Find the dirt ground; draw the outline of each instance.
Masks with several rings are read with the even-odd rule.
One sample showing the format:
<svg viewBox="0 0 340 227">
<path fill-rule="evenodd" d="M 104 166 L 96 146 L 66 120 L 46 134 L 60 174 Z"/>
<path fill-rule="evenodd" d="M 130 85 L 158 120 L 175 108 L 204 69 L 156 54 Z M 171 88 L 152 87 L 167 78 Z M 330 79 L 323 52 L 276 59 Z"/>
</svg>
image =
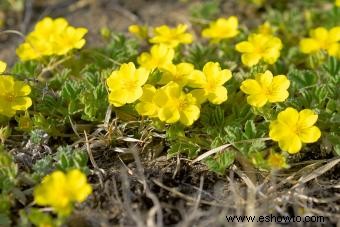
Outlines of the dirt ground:
<svg viewBox="0 0 340 227">
<path fill-rule="evenodd" d="M 305 162 L 286 172 L 280 172 L 273 174 L 258 172 L 254 173 L 245 171 L 241 166 L 234 165 L 225 177 L 209 172 L 205 166 L 200 164 L 193 164 L 189 161 L 178 157 L 167 159 L 164 146 L 160 145 L 160 155 L 153 160 L 145 154 L 137 155 L 139 148 L 135 147 L 131 148 L 130 157 L 121 157 L 115 152 L 104 150 L 93 150 L 94 160 L 99 167 L 90 174 L 90 180 L 94 187 L 94 192 L 84 204 L 80 205 L 68 222 L 69 226 L 81 227 L 111 226 L 232 226 L 226 219 L 226 215 L 301 215 L 322 215 L 328 218 L 324 225 L 316 223 L 290 223 L 289 226 L 336 226 L 340 219 L 339 184 L 340 177 L 339 173 L 340 169 L 339 160 L 331 161 L 326 165 L 324 160 Z M 180 22 L 190 24 L 189 6 L 196 1 L 154 0 L 54 0 L 50 1 L 38 0 L 29 0 L 26 7 L 26 14 L 3 12 L 12 19 L 7 21 L 7 29 L 18 30 L 25 34 L 31 30 L 34 23 L 45 16 L 58 17 L 65 17 L 73 26 L 83 26 L 88 28 L 87 45 L 92 46 L 100 46 L 102 41 L 99 30 L 105 26 L 115 31 L 126 32 L 129 25 L 136 23 L 148 24 L 154 26 L 164 24 L 173 25 Z M 12 65 L 16 60 L 15 49 L 22 40 L 16 35 L 1 34 L 0 39 L 0 59 Z M 221 1 L 221 11 L 223 16 L 237 15 L 241 17 L 247 17 L 250 26 L 260 19 L 255 15 L 251 14 L 246 6 L 238 4 L 234 1 Z M 309 175 L 304 175 L 307 171 Z"/>
</svg>

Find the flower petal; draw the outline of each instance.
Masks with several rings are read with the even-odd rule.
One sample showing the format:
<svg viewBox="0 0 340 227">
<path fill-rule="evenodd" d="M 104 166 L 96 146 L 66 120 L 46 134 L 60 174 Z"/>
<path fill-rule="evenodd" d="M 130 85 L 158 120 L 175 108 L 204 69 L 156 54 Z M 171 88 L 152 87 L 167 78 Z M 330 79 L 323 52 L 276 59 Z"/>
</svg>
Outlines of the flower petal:
<svg viewBox="0 0 340 227">
<path fill-rule="evenodd" d="M 246 94 L 257 94 L 262 92 L 262 88 L 261 87 L 257 81 L 253 79 L 246 79 L 248 80 L 243 81 L 240 87 L 241 90 Z"/>
<path fill-rule="evenodd" d="M 295 129 L 297 125 L 297 123 L 299 119 L 299 114 L 297 110 L 293 108 L 289 107 L 283 111 L 279 113 L 277 118 L 279 122 L 288 126 L 292 128 L 293 129 Z"/>
<path fill-rule="evenodd" d="M 317 141 L 320 137 L 321 136 L 321 132 L 318 127 L 314 126 L 307 128 L 300 130 L 299 135 L 300 138 L 302 142 L 307 143 L 313 143 Z"/>
<path fill-rule="evenodd" d="M 248 104 L 249 104 L 256 107 L 262 107 L 266 104 L 268 100 L 267 96 L 263 93 L 258 93 L 260 94 L 253 94 L 247 97 L 247 100 Z"/>
<path fill-rule="evenodd" d="M 302 146 L 302 144 L 300 138 L 296 135 L 294 134 L 288 137 L 282 138 L 279 142 L 279 146 L 282 150 L 287 152 L 291 154 L 294 154 L 300 151 Z"/>
<path fill-rule="evenodd" d="M 305 109 L 301 111 L 300 111 L 299 115 L 298 126 L 300 129 L 308 128 L 314 125 L 316 122 L 318 118 L 318 115 L 313 111 L 309 109 Z"/>
</svg>

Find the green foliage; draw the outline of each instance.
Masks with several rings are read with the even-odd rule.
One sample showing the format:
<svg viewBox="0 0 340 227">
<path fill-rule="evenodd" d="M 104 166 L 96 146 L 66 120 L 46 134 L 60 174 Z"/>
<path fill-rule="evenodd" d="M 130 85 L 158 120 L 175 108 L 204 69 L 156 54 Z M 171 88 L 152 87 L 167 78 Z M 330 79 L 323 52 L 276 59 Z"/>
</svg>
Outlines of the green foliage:
<svg viewBox="0 0 340 227">
<path fill-rule="evenodd" d="M 5 151 L 4 147 L 0 144 L 0 226 L 9 226 L 11 222 L 11 221 L 9 217 L 10 213 L 10 209 L 12 205 L 13 201 L 12 191 L 13 191 L 17 183 L 18 168 L 17 166 L 14 162 L 12 157 L 9 153 Z"/>
<path fill-rule="evenodd" d="M 188 56 L 187 56 L 182 60 L 188 62 L 194 65 L 196 69 L 202 69 L 205 64 L 206 63 L 210 61 L 216 61 L 218 60 L 216 50 L 217 52 L 217 47 L 212 46 L 208 45 L 203 45 L 199 43 L 194 43 L 196 44 L 191 45 L 188 52 L 189 52 Z"/>
<path fill-rule="evenodd" d="M 67 115 L 73 115 L 80 114 L 81 119 L 88 121 L 101 121 L 105 118 L 105 114 L 108 106 L 107 96 L 107 92 L 103 82 L 103 76 L 95 66 L 91 65 L 85 68 L 81 73 L 83 76 L 83 80 L 77 80 L 66 81 L 62 86 L 60 95 L 62 100 L 67 106 Z"/>
<path fill-rule="evenodd" d="M 213 157 L 209 157 L 205 160 L 205 164 L 209 167 L 209 169 L 220 174 L 224 174 L 226 170 L 229 166 L 233 164 L 236 156 L 235 151 L 229 149 L 222 152 L 218 153 Z"/>
<path fill-rule="evenodd" d="M 16 164 L 15 164 L 11 155 L 5 151 L 4 147 L 0 144 L 0 186 L 1 192 L 2 194 L 10 192 L 15 186 L 16 184 L 16 177 L 18 173 L 18 169 Z"/>
<path fill-rule="evenodd" d="M 79 169 L 83 172 L 87 174 L 89 173 L 89 169 L 87 165 L 88 161 L 88 158 L 87 153 L 81 150 L 77 149 L 72 149 L 71 147 L 67 146 L 65 147 L 60 147 L 57 149 L 57 153 L 55 155 L 56 165 L 55 163 L 56 168 L 65 172 L 66 172 L 71 169 Z"/>
<path fill-rule="evenodd" d="M 215 0 L 211 1 L 207 1 L 194 4 L 191 6 L 190 10 L 192 17 L 196 18 L 213 19 L 220 11 L 220 0 Z"/>
</svg>

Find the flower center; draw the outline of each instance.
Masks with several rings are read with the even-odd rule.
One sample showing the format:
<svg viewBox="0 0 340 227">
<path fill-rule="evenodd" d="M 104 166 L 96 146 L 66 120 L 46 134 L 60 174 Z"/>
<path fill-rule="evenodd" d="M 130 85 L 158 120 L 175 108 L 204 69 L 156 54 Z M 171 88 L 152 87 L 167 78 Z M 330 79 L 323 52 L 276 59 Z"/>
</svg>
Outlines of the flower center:
<svg viewBox="0 0 340 227">
<path fill-rule="evenodd" d="M 124 84 L 126 89 L 129 90 L 135 90 L 137 87 L 136 83 L 134 82 L 136 81 L 126 81 Z"/>
<path fill-rule="evenodd" d="M 12 94 L 8 93 L 4 95 L 4 99 L 8 102 L 13 102 L 15 98 L 16 97 Z"/>
</svg>

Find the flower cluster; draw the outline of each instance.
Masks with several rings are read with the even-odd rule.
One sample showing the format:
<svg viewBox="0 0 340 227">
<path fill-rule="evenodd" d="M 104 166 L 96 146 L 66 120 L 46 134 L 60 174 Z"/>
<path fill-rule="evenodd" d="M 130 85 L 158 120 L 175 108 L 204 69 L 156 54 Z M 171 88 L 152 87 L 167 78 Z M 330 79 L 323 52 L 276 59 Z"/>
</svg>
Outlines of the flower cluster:
<svg viewBox="0 0 340 227">
<path fill-rule="evenodd" d="M 24 42 L 17 48 L 16 52 L 19 57 L 22 61 L 37 59 L 44 57 L 42 56 L 60 55 L 64 55 L 73 49 L 81 49 L 85 44 L 84 35 L 89 31 L 85 28 L 77 28 L 70 26 L 66 20 L 62 18 L 53 19 L 48 16 L 37 23 L 32 32 L 28 34 Z"/>
<path fill-rule="evenodd" d="M 160 69 L 163 71 L 162 76 L 157 84 L 145 84 L 150 73 L 142 67 L 136 70 L 133 63 L 123 64 L 118 71 L 114 71 L 106 81 L 110 91 L 109 98 L 110 103 L 117 107 L 121 106 L 127 103 L 132 103 L 138 100 L 140 101 L 136 106 L 137 112 L 141 115 L 159 119 L 167 123 L 174 123 L 178 121 L 187 126 L 191 125 L 199 118 L 200 112 L 200 105 L 209 100 L 212 104 L 220 104 L 227 100 L 227 89 L 223 86 L 231 77 L 231 71 L 226 69 L 222 70 L 217 62 L 207 62 L 202 71 L 194 69 L 193 65 L 186 63 L 181 63 L 177 65 L 170 64 L 166 69 Z M 164 85 L 157 89 L 157 85 Z M 141 85 L 144 85 L 142 90 Z"/>
<path fill-rule="evenodd" d="M 309 54 L 317 52 L 321 50 L 325 50 L 331 56 L 332 56 L 340 58 L 340 26 L 336 26 L 338 27 L 334 27 L 329 30 L 323 27 L 319 27 L 310 31 L 310 38 L 305 38 L 300 41 L 300 49 L 302 53 Z"/>
<path fill-rule="evenodd" d="M 28 109 L 32 104 L 32 100 L 27 96 L 30 94 L 31 90 L 30 86 L 21 81 L 17 81 L 11 76 L 1 75 L 0 78 L 0 114 L 9 117 L 15 116 L 16 112 L 21 110 L 23 111 Z M 0 60 L 0 75 L 4 72 L 6 68 L 6 64 Z"/>
<path fill-rule="evenodd" d="M 66 173 L 66 174 L 60 171 L 56 171 L 44 177 L 40 185 L 37 186 L 34 191 L 34 198 L 35 202 L 39 205 L 46 206 L 51 206 L 54 210 L 54 211 L 60 215 L 65 216 L 69 215 L 72 211 L 74 201 L 75 202 L 82 202 L 90 195 L 92 191 L 92 187 L 87 183 L 86 175 L 77 169 L 73 169 Z"/>
<path fill-rule="evenodd" d="M 180 25 L 174 29 L 164 26 L 157 27 L 155 31 L 156 35 L 148 41 L 156 44 L 151 47 L 150 52 L 144 52 L 137 58 L 140 68 L 136 69 L 134 63 L 123 64 L 119 70 L 113 71 L 107 81 L 109 92 L 109 102 L 117 107 L 130 103 L 136 103 L 135 108 L 140 115 L 158 119 L 169 124 L 179 122 L 186 126 L 190 126 L 199 118 L 201 105 L 208 101 L 213 104 L 218 105 L 226 101 L 228 97 L 228 93 L 225 84 L 232 76 L 231 70 L 226 69 L 222 70 L 218 62 L 207 62 L 201 70 L 195 69 L 193 64 L 182 62 L 174 65 L 175 49 L 177 45 L 191 42 L 191 36 L 185 32 L 186 26 Z M 288 89 L 291 83 L 285 75 L 273 75 L 270 70 L 256 74 L 254 79 L 247 79 L 242 82 L 240 88 L 247 95 L 247 101 L 252 107 L 260 108 L 269 103 L 275 103 L 284 102 L 289 96 Z M 269 64 L 275 63 L 279 57 L 282 46 L 281 40 L 273 35 L 274 31 L 268 22 L 259 27 L 259 33 L 250 34 L 247 41 L 240 42 L 236 46 L 236 50 L 242 53 L 242 62 L 249 67 L 256 65 L 262 60 Z M 282 150 L 293 153 L 301 149 L 302 142 L 307 143 L 318 140 L 317 134 L 308 133 L 301 137 L 301 130 L 308 131 L 302 124 L 305 115 L 302 116 L 298 123 L 280 121 L 282 114 L 280 113 L 277 121 L 272 122 L 270 128 L 270 136 L 274 141 L 278 141 Z M 239 32 L 237 29 L 238 21 L 236 17 L 231 17 L 227 19 L 221 18 L 211 23 L 209 27 L 202 30 L 202 36 L 211 39 L 215 42 L 236 36 Z M 160 77 L 156 82 L 152 80 L 148 81 L 149 73 L 159 72 Z M 288 138 L 294 137 L 294 144 L 288 144 Z M 275 163 L 278 158 L 273 154 L 270 159 Z M 131 27 L 131 30 L 139 31 L 138 27 Z M 316 125 L 311 129 L 316 131 Z"/>
</svg>

